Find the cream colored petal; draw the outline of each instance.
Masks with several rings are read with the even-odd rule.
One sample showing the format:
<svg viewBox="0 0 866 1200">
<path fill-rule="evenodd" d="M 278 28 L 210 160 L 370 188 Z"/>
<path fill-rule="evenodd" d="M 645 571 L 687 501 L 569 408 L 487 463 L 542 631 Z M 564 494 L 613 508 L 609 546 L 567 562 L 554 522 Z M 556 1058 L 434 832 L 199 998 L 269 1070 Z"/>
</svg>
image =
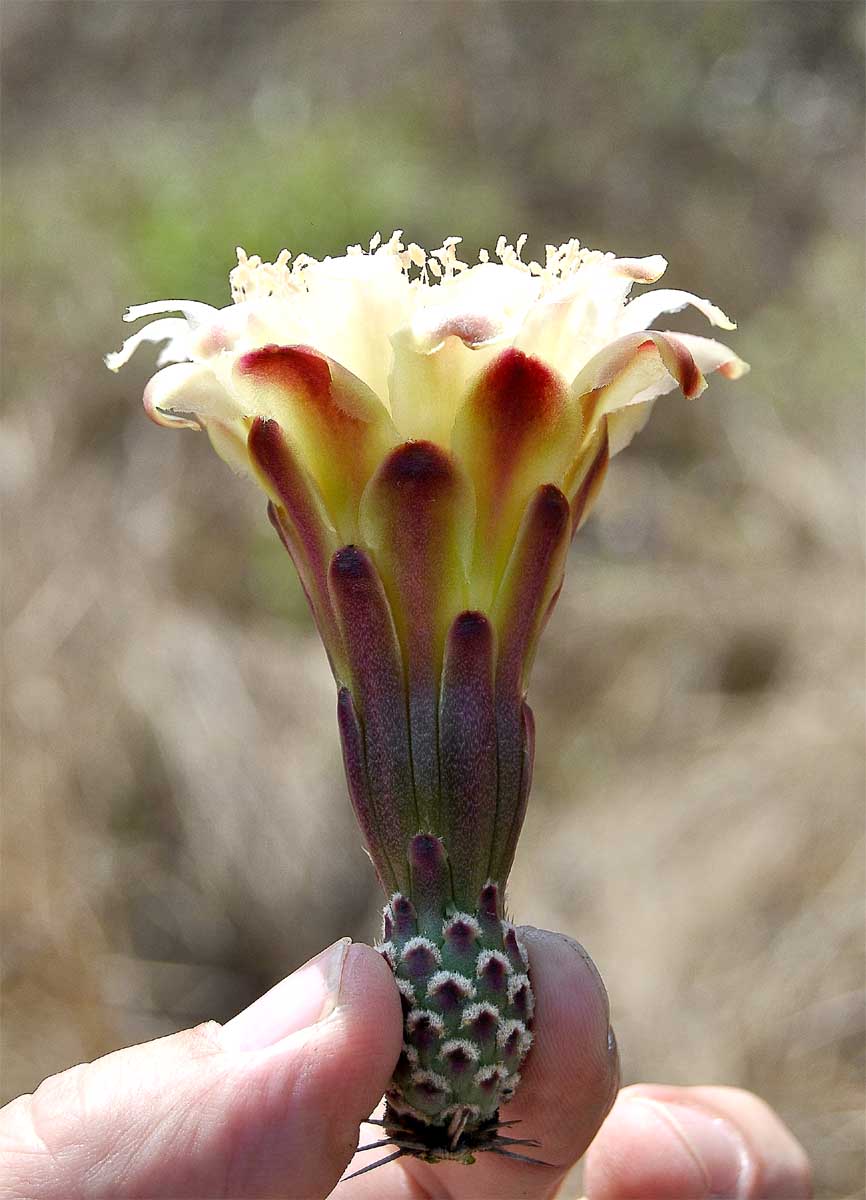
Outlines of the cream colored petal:
<svg viewBox="0 0 866 1200">
<path fill-rule="evenodd" d="M 737 327 L 722 310 L 709 301 L 685 291 L 670 289 L 660 289 L 643 294 L 628 303 L 619 321 L 619 332 L 623 334 L 648 328 L 660 314 L 678 312 L 690 305 L 696 308 L 714 325 L 731 331 Z"/>
<path fill-rule="evenodd" d="M 609 454 L 613 457 L 628 446 L 633 439 L 646 425 L 651 414 L 654 401 L 642 403 L 634 403 L 608 415 L 607 421 Z M 676 386 L 675 380 L 670 379 L 670 391 Z"/>
<path fill-rule="evenodd" d="M 607 405 L 610 454 L 615 455 L 625 448 L 644 427 L 650 417 L 655 400 L 675 389 L 679 382 L 665 369 L 659 378 L 651 379 L 647 373 L 647 384 L 628 401 L 623 390 L 618 398 L 625 403 L 612 402 Z M 702 375 L 718 371 L 731 379 L 738 379 L 749 370 L 748 366 L 726 346 L 714 340 L 689 335 L 668 333 L 664 335 L 669 343 L 674 339 L 684 345 Z M 627 387 L 633 387 L 639 380 L 633 375 L 629 384 L 623 380 Z"/>
<path fill-rule="evenodd" d="M 144 405 L 147 415 L 158 424 L 175 428 L 201 428 L 212 418 L 231 423 L 240 419 L 242 414 L 236 400 L 222 385 L 209 367 L 194 363 L 179 363 L 165 367 L 150 379 L 144 391 Z"/>
<path fill-rule="evenodd" d="M 737 356 L 730 348 L 716 340 L 688 334 L 678 333 L 665 335 L 677 339 L 685 345 L 703 374 L 718 371 L 728 379 L 735 380 L 746 374 L 750 369 L 749 364 Z"/>
<path fill-rule="evenodd" d="M 244 477 L 254 478 L 247 447 L 247 421 L 225 422 L 217 420 L 208 420 L 205 426 L 210 442 L 218 454 L 235 473 Z"/>
<path fill-rule="evenodd" d="M 437 350 L 427 353 L 417 351 L 411 330 L 405 329 L 398 332 L 393 339 L 393 364 L 388 387 L 393 421 L 402 439 L 428 439 L 448 449 L 451 442 L 451 433 L 455 418 L 474 380 L 501 348 L 495 343 L 473 349 L 456 335 L 447 337 Z"/>
</svg>

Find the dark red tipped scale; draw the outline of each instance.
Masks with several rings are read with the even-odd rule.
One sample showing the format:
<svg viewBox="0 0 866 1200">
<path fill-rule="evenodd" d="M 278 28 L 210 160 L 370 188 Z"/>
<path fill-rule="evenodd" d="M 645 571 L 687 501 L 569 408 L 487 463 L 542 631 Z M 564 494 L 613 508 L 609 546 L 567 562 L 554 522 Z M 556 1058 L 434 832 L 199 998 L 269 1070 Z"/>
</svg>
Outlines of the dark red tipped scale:
<svg viewBox="0 0 866 1200">
<path fill-rule="evenodd" d="M 494 697 L 495 637 L 489 620 L 483 613 L 468 611 L 457 615 L 448 633 L 443 664 L 439 714 L 440 780 L 444 831 L 448 841 L 455 901 L 461 907 L 470 906 L 487 876 L 488 864 L 478 856 L 478 845 L 492 845 L 497 803 L 497 739 Z"/>
<path fill-rule="evenodd" d="M 385 842 L 380 835 L 381 814 L 377 809 L 371 792 L 366 766 L 366 757 L 362 732 L 349 688 L 341 687 L 338 693 L 337 711 L 344 766 L 348 790 L 354 812 L 381 883 L 386 892 L 392 892 L 400 886 L 400 872 L 389 860 L 384 848 Z"/>
<path fill-rule="evenodd" d="M 333 555 L 329 572 L 329 590 L 342 636 L 351 688 L 364 736 L 366 770 L 379 841 L 401 889 L 409 888 L 409 869 L 406 860 L 406 846 L 417 824 L 417 815 L 411 803 L 413 788 L 409 734 L 401 654 L 389 605 L 380 579 L 367 554 L 353 546 L 346 546 Z"/>
<path fill-rule="evenodd" d="M 271 521 L 294 563 L 335 674 L 339 675 L 342 665 L 342 646 L 327 587 L 328 562 L 337 545 L 336 537 L 314 482 L 297 458 L 276 421 L 257 417 L 251 423 L 247 445 L 251 464 L 272 498 L 268 510 Z"/>
<path fill-rule="evenodd" d="M 450 454 L 432 442 L 416 441 L 397 446 L 382 463 L 364 494 L 361 523 L 366 539 L 373 548 L 389 592 L 405 664 L 409 713 L 414 790 L 419 816 L 417 828 L 439 829 L 441 806 L 437 728 L 440 676 L 445 635 L 450 616 L 462 600 L 472 511 L 470 486 Z"/>
<path fill-rule="evenodd" d="M 541 628 L 563 576 L 571 532 L 570 505 L 561 491 L 552 485 L 544 485 L 536 490 L 528 505 L 494 607 L 494 622 L 499 632 L 496 689 L 498 771 L 497 821 L 490 863 L 491 878 L 507 879 L 516 838 L 515 817 L 525 801 L 528 788 L 523 787 L 527 764 L 525 726 L 523 706 L 526 683 Z"/>
</svg>

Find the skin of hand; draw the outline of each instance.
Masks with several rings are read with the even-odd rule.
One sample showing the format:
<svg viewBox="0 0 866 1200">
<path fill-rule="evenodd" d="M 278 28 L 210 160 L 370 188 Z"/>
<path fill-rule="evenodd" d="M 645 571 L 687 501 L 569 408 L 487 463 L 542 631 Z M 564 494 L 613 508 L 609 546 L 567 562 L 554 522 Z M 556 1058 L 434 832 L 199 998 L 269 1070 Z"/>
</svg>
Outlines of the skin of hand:
<svg viewBox="0 0 866 1200">
<path fill-rule="evenodd" d="M 355 1146 L 378 1140 L 382 1131 L 363 1123 L 386 1087 L 402 1041 L 399 997 L 387 965 L 372 949 L 343 939 L 306 964 L 225 1025 L 210 1023 L 66 1070 L 0 1110 L 0 1200 L 235 1200 L 333 1198 L 337 1200 L 495 1200 L 552 1198 L 577 1159 L 587 1151 L 585 1182 L 589 1200 L 711 1200 L 798 1200 L 811 1196 L 808 1163 L 800 1146 L 766 1105 L 748 1093 L 726 1088 L 630 1087 L 617 1094 L 619 1070 L 604 986 L 585 950 L 564 936 L 527 928 L 522 931 L 529 948 L 537 1002 L 536 1039 L 518 1094 L 502 1116 L 522 1123 L 507 1132 L 542 1142 L 527 1152 L 553 1165 L 526 1165 L 485 1154 L 472 1166 L 405 1159 L 340 1185 L 340 1176 L 388 1153 L 387 1148 L 354 1156 Z"/>
</svg>

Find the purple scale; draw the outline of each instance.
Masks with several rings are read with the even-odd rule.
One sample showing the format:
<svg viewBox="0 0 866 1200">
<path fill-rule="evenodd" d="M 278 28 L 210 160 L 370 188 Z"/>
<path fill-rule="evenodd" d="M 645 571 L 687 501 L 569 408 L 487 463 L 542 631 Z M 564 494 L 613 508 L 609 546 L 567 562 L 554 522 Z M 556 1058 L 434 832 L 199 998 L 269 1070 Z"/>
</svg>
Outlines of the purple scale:
<svg viewBox="0 0 866 1200">
<path fill-rule="evenodd" d="M 454 1047 L 443 1056 L 451 1069 L 456 1074 L 462 1074 L 474 1064 L 474 1060 L 464 1047 Z"/>
<path fill-rule="evenodd" d="M 451 951 L 459 955 L 466 955 L 474 951 L 476 936 L 476 932 L 468 922 L 459 919 L 451 922 L 446 928 L 444 936 L 446 944 Z"/>
<path fill-rule="evenodd" d="M 482 924 L 495 923 L 499 928 L 499 889 L 495 883 L 489 883 L 482 888 L 479 899 L 479 914 Z"/>
<path fill-rule="evenodd" d="M 522 971 L 525 969 L 516 932 L 512 927 L 507 932 L 504 939 L 504 945 L 513 965 L 517 971 Z"/>
<path fill-rule="evenodd" d="M 476 1040 L 481 1041 L 487 1040 L 493 1037 L 496 1031 L 498 1024 L 498 1019 L 493 1012 L 483 1011 L 473 1021 L 469 1022 L 468 1026 Z"/>
<path fill-rule="evenodd" d="M 529 1009 L 530 997 L 530 990 L 526 984 L 522 984 L 519 988 L 515 990 L 512 1001 L 512 1005 L 518 1015 L 526 1022 Z"/>
<path fill-rule="evenodd" d="M 485 1079 L 476 1084 L 483 1093 L 490 1095 L 498 1088 L 502 1078 L 501 1072 L 497 1068 Z"/>
<path fill-rule="evenodd" d="M 421 1015 L 409 1030 L 407 1028 L 407 1040 L 418 1049 L 422 1051 L 428 1050 L 438 1039 L 439 1035 L 431 1024 L 430 1017 Z"/>
<path fill-rule="evenodd" d="M 459 1007 L 464 998 L 463 990 L 458 982 L 453 979 L 445 979 L 436 985 L 430 995 L 444 1012 L 453 1012 Z"/>
<path fill-rule="evenodd" d="M 508 974 L 508 969 L 505 962 L 501 959 L 496 957 L 491 957 L 486 963 L 481 972 L 480 979 L 485 986 L 492 991 L 497 992 L 504 991 Z"/>
<path fill-rule="evenodd" d="M 502 1048 L 504 1056 L 509 1057 L 519 1054 L 521 1043 L 521 1034 L 518 1029 L 514 1029 L 505 1040 Z"/>
<path fill-rule="evenodd" d="M 416 914 L 414 906 L 406 896 L 398 895 L 392 900 L 391 907 L 396 932 L 404 938 L 412 936 L 416 933 Z"/>
<path fill-rule="evenodd" d="M 406 973 L 414 980 L 429 976 L 437 969 L 438 964 L 433 950 L 427 946 L 420 945 L 412 948 L 402 955 L 402 963 Z"/>
</svg>

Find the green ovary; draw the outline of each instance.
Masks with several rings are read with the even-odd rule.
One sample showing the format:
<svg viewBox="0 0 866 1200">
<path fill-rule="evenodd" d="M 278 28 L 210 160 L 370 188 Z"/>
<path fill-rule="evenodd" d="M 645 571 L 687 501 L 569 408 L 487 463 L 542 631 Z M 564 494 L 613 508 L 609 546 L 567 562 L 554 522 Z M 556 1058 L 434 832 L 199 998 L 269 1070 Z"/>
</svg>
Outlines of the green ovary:
<svg viewBox="0 0 866 1200">
<path fill-rule="evenodd" d="M 431 1157 L 457 1157 L 459 1151 L 468 1162 L 474 1133 L 496 1119 L 499 1106 L 511 1098 L 520 1080 L 519 1069 L 531 1043 L 534 999 L 528 974 L 528 956 L 512 924 L 502 919 L 499 887 L 490 882 L 482 889 L 475 912 L 459 911 L 449 896 L 443 895 L 439 905 L 425 888 L 417 903 L 397 892 L 384 910 L 385 941 L 378 947 L 394 971 L 403 1004 L 404 1044 L 387 1097 L 386 1124 L 405 1138 L 408 1127 L 418 1141 L 431 1146 Z"/>
</svg>

